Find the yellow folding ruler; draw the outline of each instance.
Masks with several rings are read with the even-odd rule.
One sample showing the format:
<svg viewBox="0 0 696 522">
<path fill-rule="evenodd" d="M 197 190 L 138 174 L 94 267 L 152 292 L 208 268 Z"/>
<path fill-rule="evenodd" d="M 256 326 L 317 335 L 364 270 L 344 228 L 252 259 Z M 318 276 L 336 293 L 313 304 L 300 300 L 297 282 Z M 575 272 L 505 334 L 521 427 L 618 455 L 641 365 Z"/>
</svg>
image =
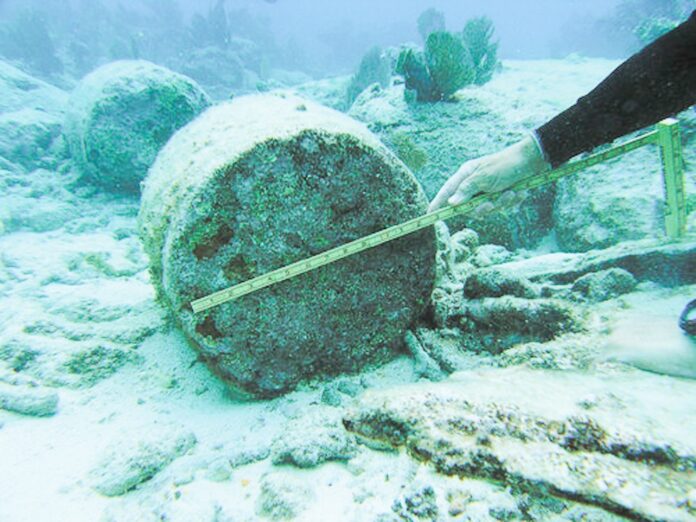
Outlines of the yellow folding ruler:
<svg viewBox="0 0 696 522">
<path fill-rule="evenodd" d="M 200 312 L 347 257 L 412 233 L 454 216 L 466 214 L 485 202 L 496 202 L 501 193 L 480 195 L 458 205 L 442 208 L 433 212 L 387 228 L 305 259 L 301 260 L 191 302 L 194 313 Z M 668 237 L 673 238 L 684 236 L 686 222 L 682 156 L 678 122 L 672 118 L 657 124 L 657 129 L 616 146 L 553 170 L 532 176 L 512 186 L 509 190 L 517 191 L 533 189 L 550 183 L 588 167 L 598 164 L 648 144 L 660 144 L 666 195 L 665 223 Z"/>
</svg>

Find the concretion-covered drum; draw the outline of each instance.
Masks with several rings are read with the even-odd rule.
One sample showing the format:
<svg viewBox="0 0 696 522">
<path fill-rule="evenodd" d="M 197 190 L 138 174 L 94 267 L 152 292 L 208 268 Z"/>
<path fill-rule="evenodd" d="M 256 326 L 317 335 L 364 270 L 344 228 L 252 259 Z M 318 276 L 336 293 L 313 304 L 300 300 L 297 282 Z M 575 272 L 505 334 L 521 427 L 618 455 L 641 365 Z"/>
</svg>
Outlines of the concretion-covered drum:
<svg viewBox="0 0 696 522">
<path fill-rule="evenodd" d="M 145 182 L 139 219 L 141 233 L 151 264 L 152 278 L 160 297 L 211 369 L 236 388 L 255 397 L 270 397 L 292 390 L 302 380 L 358 371 L 366 365 L 383 362 L 394 356 L 406 329 L 424 309 L 433 285 L 436 247 L 432 227 L 194 315 L 190 301 L 425 213 L 428 200 L 410 171 L 361 124 L 334 110 L 294 97 L 267 94 L 243 97 L 211 108 L 174 135 L 157 158 Z"/>
</svg>

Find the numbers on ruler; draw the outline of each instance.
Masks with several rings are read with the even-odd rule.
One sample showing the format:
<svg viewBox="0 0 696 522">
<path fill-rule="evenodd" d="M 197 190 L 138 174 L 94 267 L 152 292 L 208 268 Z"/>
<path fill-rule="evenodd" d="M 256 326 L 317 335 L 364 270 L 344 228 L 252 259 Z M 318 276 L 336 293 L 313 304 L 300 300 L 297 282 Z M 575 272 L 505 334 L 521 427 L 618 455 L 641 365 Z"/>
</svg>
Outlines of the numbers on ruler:
<svg viewBox="0 0 696 522">
<path fill-rule="evenodd" d="M 496 200 L 497 196 L 489 196 L 485 198 L 477 198 L 468 204 L 445 208 L 435 213 L 420 217 L 352 242 L 344 246 L 294 264 L 289 267 L 279 269 L 270 274 L 242 283 L 219 294 L 206 297 L 193 302 L 194 311 L 199 311 L 272 284 L 295 276 L 385 242 L 431 225 L 440 219 L 445 219 L 467 212 L 486 200 Z M 535 188 L 557 180 L 584 168 L 593 166 L 648 144 L 657 143 L 661 145 L 661 150 L 668 153 L 663 161 L 672 163 L 674 174 L 678 177 L 683 176 L 682 156 L 679 152 L 679 131 L 676 125 L 670 127 L 668 135 L 664 135 L 655 131 L 618 146 L 570 164 L 566 167 L 549 171 L 522 182 L 515 187 L 521 189 Z M 684 199 L 683 188 L 677 182 L 676 193 L 678 198 Z"/>
</svg>

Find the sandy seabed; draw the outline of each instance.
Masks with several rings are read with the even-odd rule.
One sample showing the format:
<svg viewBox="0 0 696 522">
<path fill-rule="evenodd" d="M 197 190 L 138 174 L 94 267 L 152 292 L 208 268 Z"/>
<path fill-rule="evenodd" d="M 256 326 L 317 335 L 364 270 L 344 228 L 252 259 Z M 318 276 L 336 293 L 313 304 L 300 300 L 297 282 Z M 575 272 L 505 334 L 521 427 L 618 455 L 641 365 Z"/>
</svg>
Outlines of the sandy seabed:
<svg viewBox="0 0 696 522">
<path fill-rule="evenodd" d="M 405 355 L 380 368 L 327 383 L 310 383 L 297 391 L 272 401 L 238 402 L 197 359 L 194 352 L 157 306 L 136 232 L 137 202 L 96 198 L 67 226 L 43 232 L 17 231 L 0 235 L 0 407 L 0 521 L 158 520 L 205 521 L 276 519 L 318 520 L 616 520 L 642 513 L 646 520 L 659 520 L 654 510 L 632 509 L 617 497 L 588 506 L 582 493 L 557 493 L 564 505 L 553 505 L 553 493 L 523 502 L 519 499 L 539 492 L 516 490 L 503 480 L 441 474 L 432 463 L 414 458 L 404 447 L 389 448 L 382 442 L 342 433 L 344 412 L 359 409 L 365 395 L 393 400 L 403 385 L 429 386 L 417 361 Z M 663 433 L 688 468 L 683 474 L 693 483 L 696 448 L 695 380 L 662 376 L 614 363 L 604 372 L 568 370 L 569 389 L 577 394 L 585 376 L 592 382 L 593 397 L 617 397 L 635 383 L 635 394 L 624 397 L 624 407 L 641 409 L 645 403 L 666 410 L 641 413 L 645 428 L 660 428 L 644 437 L 648 439 Z M 685 302 L 696 295 L 695 286 L 669 289 L 640 284 L 635 292 L 597 306 L 596 313 L 607 324 L 634 324 L 652 320 L 651 337 L 628 327 L 585 339 L 604 354 L 637 364 L 654 354 L 656 343 L 696 368 L 696 354 L 677 332 L 674 319 Z M 546 115 L 574 101 L 617 64 L 606 60 L 510 62 L 483 91 L 527 106 L 518 116 L 523 121 L 534 106 Z M 499 371 L 503 382 L 526 382 L 525 368 L 517 378 L 484 357 L 469 371 L 460 371 L 444 381 L 449 386 L 482 380 L 481 393 L 497 404 L 506 399 L 491 392 Z M 696 481 L 675 510 L 666 520 L 696 520 Z M 539 394 L 539 408 L 553 410 L 560 397 Z M 563 381 L 563 371 L 534 369 L 542 383 L 546 372 Z M 467 392 L 476 403 L 476 387 L 468 386 Z"/>
</svg>

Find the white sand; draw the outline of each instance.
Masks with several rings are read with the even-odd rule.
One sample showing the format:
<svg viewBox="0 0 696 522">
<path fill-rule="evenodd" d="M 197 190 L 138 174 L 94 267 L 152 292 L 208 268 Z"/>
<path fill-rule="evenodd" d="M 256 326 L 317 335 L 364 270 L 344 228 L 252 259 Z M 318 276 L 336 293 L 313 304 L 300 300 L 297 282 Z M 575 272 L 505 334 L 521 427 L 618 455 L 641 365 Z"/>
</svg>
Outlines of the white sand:
<svg viewBox="0 0 696 522">
<path fill-rule="evenodd" d="M 236 452 L 240 447 L 267 448 L 290 418 L 327 407 L 321 404 L 321 384 L 272 401 L 240 403 L 228 396 L 222 383 L 207 371 L 178 332 L 168 327 L 148 307 L 154 299 L 134 233 L 136 204 L 96 202 L 89 219 L 101 223 L 86 232 L 70 234 L 63 229 L 42 233 L 18 232 L 0 235 L 0 347 L 16 338 L 41 352 L 35 364 L 29 363 L 27 373 L 41 379 L 59 377 L 65 354 L 90 344 L 110 343 L 137 356 L 91 388 L 55 383 L 60 402 L 56 416 L 35 419 L 0 409 L 0 521 L 94 521 L 111 514 L 114 520 L 180 520 L 255 520 L 260 485 L 266 472 L 286 474 L 289 482 L 297 480 L 311 490 L 298 520 L 373 520 L 378 513 L 389 513 L 393 499 L 402 493 L 402 486 L 424 480 L 447 487 L 464 481 L 436 476 L 431 469 L 400 454 L 362 450 L 348 465 L 332 463 L 310 470 L 272 466 L 270 458 L 234 469 L 229 480 L 217 482 L 207 477 L 213 462 Z M 486 94 L 507 96 L 518 110 L 517 119 L 532 125 L 575 101 L 617 64 L 602 60 L 507 62 L 504 71 L 486 87 Z M 147 431 L 172 429 L 193 432 L 198 442 L 195 448 L 126 496 L 109 498 L 94 491 L 88 474 L 106 448 L 125 440 L 139 440 Z M 602 307 L 602 314 L 644 320 L 646 312 L 672 317 L 694 288 L 671 291 L 661 290 L 639 293 Z M 416 380 L 410 359 L 403 357 L 382 368 L 365 374 L 363 381 L 370 387 L 390 387 Z M 126 318 L 134 323 L 144 314 L 158 331 L 131 347 L 128 339 L 120 340 L 114 331 L 128 338 L 133 330 L 118 321 L 120 306 L 141 310 Z M 101 252 L 113 269 L 133 271 L 131 276 L 111 277 L 75 256 Z M 99 323 L 70 317 L 70 310 L 86 313 L 93 309 L 112 313 L 115 318 Z M 620 339 L 617 345 L 630 346 L 637 339 L 645 342 L 645 352 L 667 349 L 634 335 Z M 39 321 L 58 328 L 52 335 L 47 329 L 31 334 L 25 329 Z M 472 490 L 496 489 L 479 481 L 470 481 Z M 0 380 L 11 380 L 14 376 L 0 365 Z M 123 239 L 116 239 L 119 227 L 127 229 Z M 83 333 L 83 339 L 64 339 L 76 333 Z M 108 329 L 111 340 L 99 336 Z"/>
</svg>

